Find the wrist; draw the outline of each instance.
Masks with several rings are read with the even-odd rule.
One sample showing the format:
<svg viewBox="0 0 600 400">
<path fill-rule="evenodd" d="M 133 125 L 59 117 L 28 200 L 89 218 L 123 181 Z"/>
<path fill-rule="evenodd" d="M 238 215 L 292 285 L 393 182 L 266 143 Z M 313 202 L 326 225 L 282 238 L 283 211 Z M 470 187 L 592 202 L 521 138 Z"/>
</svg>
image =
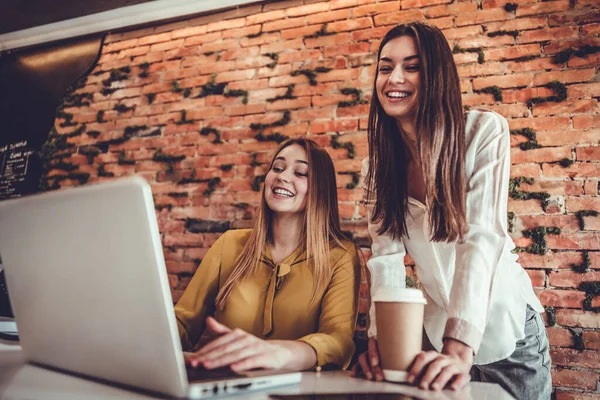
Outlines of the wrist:
<svg viewBox="0 0 600 400">
<path fill-rule="evenodd" d="M 473 359 L 473 349 L 464 343 L 458 340 L 451 338 L 445 338 L 443 342 L 444 343 L 442 351 L 442 354 L 456 356 L 465 361 L 472 363 Z"/>
</svg>

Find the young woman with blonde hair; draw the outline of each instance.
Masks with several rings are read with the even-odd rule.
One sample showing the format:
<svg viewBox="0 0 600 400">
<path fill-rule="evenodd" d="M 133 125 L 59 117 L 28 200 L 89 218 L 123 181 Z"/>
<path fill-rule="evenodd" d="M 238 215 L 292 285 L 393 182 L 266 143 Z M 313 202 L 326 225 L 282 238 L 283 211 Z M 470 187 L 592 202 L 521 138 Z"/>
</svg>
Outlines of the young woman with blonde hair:
<svg viewBox="0 0 600 400">
<path fill-rule="evenodd" d="M 373 295 L 394 283 L 385 281 L 384 277 L 395 276 L 404 283 L 404 257 L 408 251 L 415 261 L 416 272 L 427 300 L 424 323 L 425 350 L 415 358 L 407 379 L 425 389 L 460 388 L 471 379 L 497 383 L 518 399 L 549 399 L 551 391 L 550 364 L 547 336 L 540 313 L 543 309 L 532 289 L 531 281 L 512 252 L 515 247 L 507 231 L 507 209 L 510 162 L 510 137 L 507 121 L 497 113 L 478 110 L 463 112 L 459 78 L 450 48 L 441 31 L 433 26 L 417 22 L 394 27 L 386 34 L 380 45 L 369 119 L 369 159 L 362 165 L 366 180 L 369 232 L 372 238 L 372 257 L 367 264 L 371 273 Z M 361 355 L 353 374 L 363 373 L 368 379 L 382 380 L 374 323 L 374 311 L 372 306 L 369 351 Z"/>
<path fill-rule="evenodd" d="M 257 368 L 275 370 L 302 370 L 325 366 L 347 368 L 354 351 L 353 335 L 357 311 L 360 267 L 355 246 L 341 232 L 338 211 L 335 170 L 331 158 L 321 146 L 306 138 L 285 140 L 279 147 L 266 175 L 262 198 L 254 229 L 228 231 L 211 247 L 175 308 L 181 340 L 188 366 L 211 369 L 229 366 L 235 373 Z"/>
</svg>

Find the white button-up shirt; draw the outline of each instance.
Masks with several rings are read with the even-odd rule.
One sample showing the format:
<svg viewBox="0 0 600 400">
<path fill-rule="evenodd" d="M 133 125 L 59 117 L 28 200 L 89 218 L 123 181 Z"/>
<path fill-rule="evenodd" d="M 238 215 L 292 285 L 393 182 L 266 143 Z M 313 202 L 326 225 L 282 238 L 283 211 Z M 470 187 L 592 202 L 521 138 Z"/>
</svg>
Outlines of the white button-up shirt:
<svg viewBox="0 0 600 400">
<path fill-rule="evenodd" d="M 428 240 L 431 234 L 427 206 L 409 196 L 407 222 L 408 236 L 404 235 L 399 239 L 392 239 L 390 234 L 378 235 L 379 224 L 370 223 L 373 204 L 367 204 L 369 223 L 368 229 L 372 240 L 372 256 L 367 264 L 371 274 L 371 297 L 388 286 L 403 286 L 405 281 L 404 257 L 407 251 L 415 261 L 416 272 L 428 302 L 425 308 L 424 328 L 430 341 L 437 351 L 442 351 L 443 338 L 450 337 L 469 345 L 475 352 L 474 364 L 486 364 L 506 358 L 515 350 L 517 341 L 525 337 L 524 329 L 526 308 L 529 303 L 538 312 L 545 311 L 533 291 L 530 278 L 517 261 L 518 256 L 512 253 L 515 246 L 507 230 L 507 207 L 510 172 L 510 135 L 507 121 L 495 112 L 475 110 L 467 112 L 466 129 L 466 164 L 467 190 L 466 213 L 468 229 L 463 242 L 435 242 Z M 374 305 L 371 306 L 369 336 L 376 336 Z M 363 161 L 363 179 L 368 169 L 368 159 Z"/>
</svg>

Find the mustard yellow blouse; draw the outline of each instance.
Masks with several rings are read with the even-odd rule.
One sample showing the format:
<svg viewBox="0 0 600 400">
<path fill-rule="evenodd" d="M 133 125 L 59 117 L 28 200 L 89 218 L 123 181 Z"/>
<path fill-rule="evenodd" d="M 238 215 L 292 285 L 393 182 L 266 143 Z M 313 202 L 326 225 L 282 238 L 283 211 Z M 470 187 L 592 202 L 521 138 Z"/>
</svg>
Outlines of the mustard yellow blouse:
<svg viewBox="0 0 600 400">
<path fill-rule="evenodd" d="M 205 318 L 210 315 L 223 324 L 231 328 L 239 328 L 262 339 L 299 340 L 311 345 L 317 354 L 317 366 L 333 364 L 339 368 L 347 368 L 354 351 L 353 337 L 358 307 L 360 266 L 354 245 L 350 240 L 342 244 L 349 250 L 338 247 L 330 249 L 330 263 L 332 272 L 329 284 L 319 295 L 320 301 L 311 303 L 313 288 L 313 273 L 306 259 L 306 254 L 298 249 L 278 265 L 274 265 L 268 245 L 259 272 L 236 285 L 227 301 L 223 311 L 216 310 L 215 300 L 219 290 L 233 270 L 235 261 L 249 237 L 251 229 L 226 231 L 208 251 L 187 288 L 175 307 L 176 316 L 183 349 L 187 351 L 194 349 L 205 329 Z"/>
</svg>

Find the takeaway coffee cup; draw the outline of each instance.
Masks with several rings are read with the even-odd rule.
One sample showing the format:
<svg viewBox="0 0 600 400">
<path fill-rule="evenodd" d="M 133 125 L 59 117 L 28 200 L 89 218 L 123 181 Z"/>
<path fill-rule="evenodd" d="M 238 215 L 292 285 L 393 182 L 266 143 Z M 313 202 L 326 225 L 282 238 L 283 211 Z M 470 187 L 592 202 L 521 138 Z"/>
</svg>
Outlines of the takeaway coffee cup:
<svg viewBox="0 0 600 400">
<path fill-rule="evenodd" d="M 375 304 L 378 348 L 384 377 L 387 381 L 398 382 L 406 382 L 408 375 L 407 371 L 414 358 L 421 351 L 425 298 L 420 289 L 390 287 L 382 288 L 375 293 L 373 300 Z"/>
</svg>

